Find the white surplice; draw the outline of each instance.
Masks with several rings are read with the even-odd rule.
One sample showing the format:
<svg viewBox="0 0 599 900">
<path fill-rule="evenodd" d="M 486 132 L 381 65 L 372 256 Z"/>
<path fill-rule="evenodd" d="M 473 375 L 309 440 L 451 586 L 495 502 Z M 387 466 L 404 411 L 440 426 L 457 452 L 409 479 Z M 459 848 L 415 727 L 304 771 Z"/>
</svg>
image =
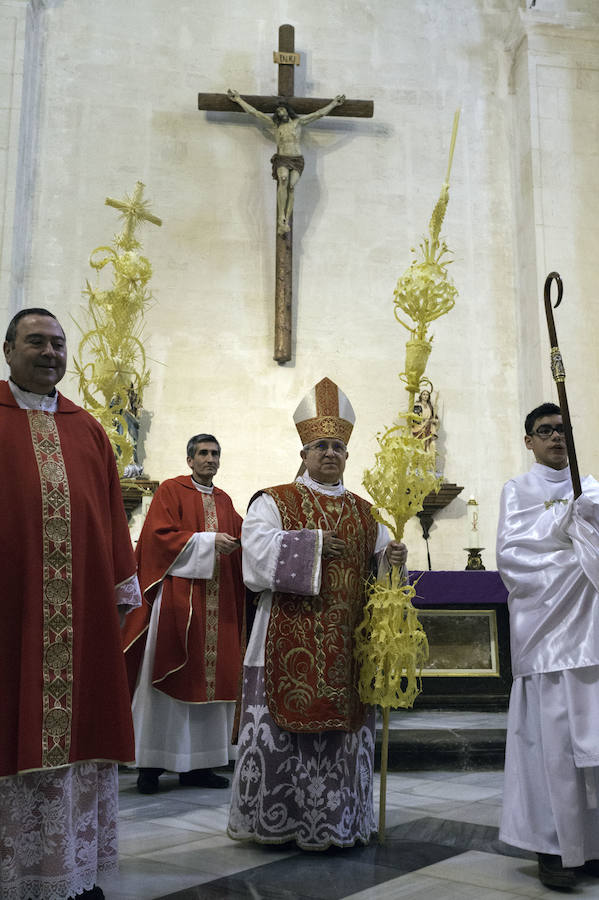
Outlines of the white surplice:
<svg viewBox="0 0 599 900">
<path fill-rule="evenodd" d="M 236 747 L 230 743 L 235 711 L 235 701 L 217 701 L 194 704 L 175 699 L 151 685 L 163 588 L 161 584 L 153 604 L 144 656 L 132 705 L 136 750 L 136 763 L 137 767 L 162 768 L 179 773 L 199 769 L 223 766 L 236 757 Z M 191 579 L 209 579 L 213 577 L 216 556 L 215 545 L 216 532 L 195 532 L 165 574 Z M 212 493 L 213 488 L 194 482 L 196 489 L 203 493 Z"/>
<path fill-rule="evenodd" d="M 590 476 L 582 480 L 583 494 L 574 501 L 569 467 L 558 471 L 535 462 L 529 473 L 509 481 L 503 488 L 497 542 L 498 569 L 509 592 L 511 651 L 514 680 L 510 700 L 506 754 L 505 787 L 500 837 L 504 842 L 535 851 L 560 855 L 565 866 L 577 866 L 592 858 L 599 858 L 599 815 L 597 804 L 599 781 L 599 547 L 599 484 Z"/>
</svg>

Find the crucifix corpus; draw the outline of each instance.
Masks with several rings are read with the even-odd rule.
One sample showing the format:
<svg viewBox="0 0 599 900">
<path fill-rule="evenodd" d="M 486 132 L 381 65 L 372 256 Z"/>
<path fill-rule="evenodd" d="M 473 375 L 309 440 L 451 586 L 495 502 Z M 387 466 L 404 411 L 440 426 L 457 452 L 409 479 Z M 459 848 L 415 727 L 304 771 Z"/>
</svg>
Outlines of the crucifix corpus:
<svg viewBox="0 0 599 900">
<path fill-rule="evenodd" d="M 278 150 L 271 160 L 272 174 L 277 183 L 277 211 L 275 301 L 275 336 L 274 359 L 281 364 L 291 360 L 292 262 L 292 237 L 294 190 L 303 170 L 304 164 L 300 143 L 301 127 L 327 115 L 349 117 L 369 118 L 373 116 L 373 101 L 347 100 L 343 94 L 331 99 L 294 97 L 294 66 L 300 65 L 300 57 L 294 50 L 294 28 L 290 24 L 279 27 L 279 48 L 273 54 L 274 63 L 278 65 L 278 96 L 242 96 L 235 90 L 229 90 L 227 94 L 199 93 L 198 98 L 198 110 L 227 112 L 245 112 L 267 123 L 273 132 Z"/>
</svg>

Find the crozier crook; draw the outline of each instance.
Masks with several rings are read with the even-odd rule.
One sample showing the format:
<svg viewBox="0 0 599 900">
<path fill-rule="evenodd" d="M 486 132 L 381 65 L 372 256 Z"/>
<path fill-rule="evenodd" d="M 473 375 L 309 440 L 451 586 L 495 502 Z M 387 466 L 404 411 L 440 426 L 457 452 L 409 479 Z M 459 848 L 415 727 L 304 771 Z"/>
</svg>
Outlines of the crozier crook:
<svg viewBox="0 0 599 900">
<path fill-rule="evenodd" d="M 558 293 L 555 308 L 560 305 L 563 295 L 563 285 L 560 275 L 556 272 L 551 272 L 545 280 L 544 293 L 544 300 L 551 350 L 551 372 L 557 387 L 559 402 L 564 428 L 564 432 L 569 461 L 574 496 L 575 500 L 582 492 L 566 392 L 565 383 L 565 371 L 556 333 L 551 300 L 551 289 L 553 281 L 557 283 Z"/>
</svg>

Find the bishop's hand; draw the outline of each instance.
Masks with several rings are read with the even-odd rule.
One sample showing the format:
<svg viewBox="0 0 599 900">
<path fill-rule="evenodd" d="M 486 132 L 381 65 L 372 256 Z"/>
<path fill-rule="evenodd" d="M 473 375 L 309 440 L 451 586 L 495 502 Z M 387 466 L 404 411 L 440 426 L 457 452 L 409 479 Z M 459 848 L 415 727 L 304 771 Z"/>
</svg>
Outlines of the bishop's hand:
<svg viewBox="0 0 599 900">
<path fill-rule="evenodd" d="M 345 541 L 337 537 L 334 531 L 323 531 L 323 543 L 322 556 L 328 558 L 339 558 L 344 555 L 346 547 Z"/>
<path fill-rule="evenodd" d="M 386 548 L 385 553 L 388 561 L 391 566 L 402 566 L 406 565 L 408 552 L 405 544 L 397 541 L 390 541 Z"/>
</svg>

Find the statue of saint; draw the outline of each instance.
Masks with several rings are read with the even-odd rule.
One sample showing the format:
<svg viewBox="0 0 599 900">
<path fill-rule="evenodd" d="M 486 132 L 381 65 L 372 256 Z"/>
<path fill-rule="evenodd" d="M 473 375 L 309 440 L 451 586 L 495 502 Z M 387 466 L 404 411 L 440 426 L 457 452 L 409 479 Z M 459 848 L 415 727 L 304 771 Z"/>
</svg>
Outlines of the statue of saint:
<svg viewBox="0 0 599 900">
<path fill-rule="evenodd" d="M 277 182 L 277 230 L 282 236 L 290 231 L 289 221 L 293 212 L 294 190 L 304 168 L 304 159 L 301 152 L 300 140 L 302 127 L 328 114 L 331 110 L 345 102 L 345 95 L 339 95 L 324 107 L 309 114 L 298 115 L 284 100 L 278 105 L 272 117 L 258 110 L 242 98 L 238 91 L 229 89 L 227 93 L 230 99 L 237 103 L 245 111 L 268 124 L 274 134 L 278 150 L 271 159 L 273 177 Z"/>
<path fill-rule="evenodd" d="M 435 452 L 435 442 L 438 438 L 439 420 L 435 412 L 431 398 L 431 392 L 424 388 L 420 393 L 417 400 L 414 405 L 413 412 L 420 417 L 420 421 L 412 423 L 412 432 L 414 436 L 422 439 L 424 444 L 424 449 L 433 453 Z"/>
</svg>

